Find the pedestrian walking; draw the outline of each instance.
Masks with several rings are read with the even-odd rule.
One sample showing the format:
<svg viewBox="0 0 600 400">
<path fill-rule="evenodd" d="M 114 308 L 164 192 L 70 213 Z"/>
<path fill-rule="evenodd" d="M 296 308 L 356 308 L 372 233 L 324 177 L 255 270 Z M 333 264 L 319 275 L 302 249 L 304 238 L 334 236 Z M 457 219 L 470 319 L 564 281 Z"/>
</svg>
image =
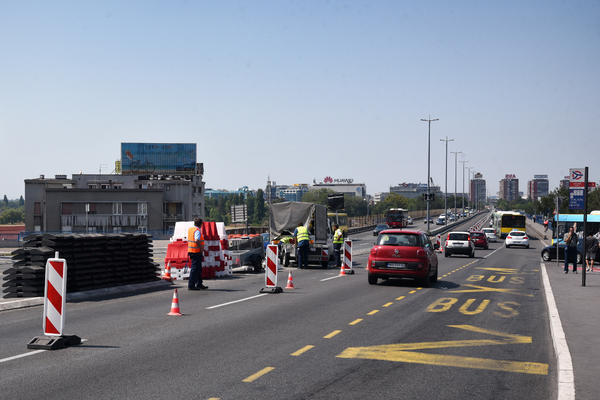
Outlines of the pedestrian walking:
<svg viewBox="0 0 600 400">
<path fill-rule="evenodd" d="M 564 239 L 565 244 L 566 242 L 565 252 L 564 273 L 567 274 L 568 272 L 568 264 L 571 263 L 573 264 L 573 272 L 577 274 L 577 247 L 578 237 L 575 231 L 575 227 L 570 227 L 569 232 L 565 234 Z"/>
<path fill-rule="evenodd" d="M 309 242 L 310 238 L 309 236 L 308 229 L 300 222 L 294 232 L 294 236 L 296 240 L 297 252 L 297 264 L 298 268 L 308 268 L 308 260 Z"/>
<path fill-rule="evenodd" d="M 343 231 L 339 227 L 339 225 L 335 224 L 333 226 L 334 229 L 333 242 L 335 261 L 335 266 L 340 268 L 341 264 L 341 256 L 342 246 L 344 241 L 343 236 Z"/>
<path fill-rule="evenodd" d="M 201 229 L 203 221 L 199 218 L 194 219 L 194 226 L 188 229 L 188 255 L 191 261 L 190 277 L 188 283 L 188 290 L 194 290 L 207 289 L 207 286 L 203 285 L 202 276 L 202 265 L 203 257 L 204 241 Z"/>
<path fill-rule="evenodd" d="M 593 271 L 593 267 L 597 251 L 598 251 L 598 245 L 599 243 L 595 236 L 590 233 L 586 238 L 585 244 L 586 248 L 586 271 L 591 272 Z"/>
</svg>

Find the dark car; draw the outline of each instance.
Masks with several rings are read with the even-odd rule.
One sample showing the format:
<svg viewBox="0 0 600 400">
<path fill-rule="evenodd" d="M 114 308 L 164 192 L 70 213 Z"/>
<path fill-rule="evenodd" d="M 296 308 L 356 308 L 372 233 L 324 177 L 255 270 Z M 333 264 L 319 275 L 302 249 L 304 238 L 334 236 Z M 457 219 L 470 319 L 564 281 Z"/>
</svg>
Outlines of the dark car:
<svg viewBox="0 0 600 400">
<path fill-rule="evenodd" d="M 438 261 L 433 247 L 428 237 L 422 232 L 409 230 L 389 229 L 381 232 L 370 252 L 367 265 L 368 279 L 369 284 L 376 284 L 379 278 L 409 278 L 417 280 L 425 287 L 437 281 L 438 275 Z"/>
<path fill-rule="evenodd" d="M 556 247 L 556 242 L 555 244 L 544 247 L 541 252 L 542 259 L 545 261 L 555 260 L 557 252 Z M 577 263 L 582 263 L 583 255 L 583 239 L 579 239 L 577 249 L 578 250 L 577 257 Z M 565 242 L 561 240 L 559 243 L 558 256 L 559 260 L 564 260 L 565 254 L 565 250 L 566 246 Z M 600 262 L 600 252 L 597 252 L 595 260 Z"/>
<path fill-rule="evenodd" d="M 476 248 L 478 247 L 486 249 L 489 249 L 487 237 L 485 233 L 481 231 L 471 231 L 470 234 L 471 240 Z"/>
<path fill-rule="evenodd" d="M 373 235 L 376 236 L 382 231 L 386 229 L 389 229 L 389 226 L 386 224 L 379 224 L 374 228 L 373 233 Z"/>
</svg>

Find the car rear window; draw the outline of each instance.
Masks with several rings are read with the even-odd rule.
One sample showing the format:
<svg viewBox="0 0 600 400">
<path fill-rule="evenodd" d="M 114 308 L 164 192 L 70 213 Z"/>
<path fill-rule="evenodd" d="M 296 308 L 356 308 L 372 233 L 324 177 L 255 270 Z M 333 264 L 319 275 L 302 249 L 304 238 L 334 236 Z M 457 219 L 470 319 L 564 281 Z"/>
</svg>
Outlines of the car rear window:
<svg viewBox="0 0 600 400">
<path fill-rule="evenodd" d="M 482 232 L 489 233 L 494 233 L 494 230 L 491 228 L 487 228 L 482 230 L 484 231 Z"/>
<path fill-rule="evenodd" d="M 476 237 L 482 237 L 485 235 L 482 233 L 472 233 L 471 236 Z"/>
<path fill-rule="evenodd" d="M 418 235 L 413 234 L 399 233 L 384 233 L 379 236 L 377 240 L 377 245 L 390 246 L 422 246 L 421 241 Z"/>
<path fill-rule="evenodd" d="M 465 241 L 469 240 L 469 235 L 465 233 L 450 233 L 449 236 L 449 240 L 454 240 Z"/>
<path fill-rule="evenodd" d="M 514 231 L 509 233 L 511 234 L 509 235 L 514 236 L 525 236 L 525 233 L 520 231 Z"/>
</svg>

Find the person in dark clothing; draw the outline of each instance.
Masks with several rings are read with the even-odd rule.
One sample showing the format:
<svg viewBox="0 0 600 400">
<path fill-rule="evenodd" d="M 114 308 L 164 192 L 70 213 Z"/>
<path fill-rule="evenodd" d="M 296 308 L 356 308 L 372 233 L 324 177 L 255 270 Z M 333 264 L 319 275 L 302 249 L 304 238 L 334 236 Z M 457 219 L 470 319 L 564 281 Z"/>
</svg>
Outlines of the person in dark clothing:
<svg viewBox="0 0 600 400">
<path fill-rule="evenodd" d="M 568 233 L 565 234 L 564 239 L 566 245 L 565 252 L 564 273 L 568 273 L 568 264 L 571 263 L 573 264 L 573 272 L 577 274 L 577 247 L 578 237 L 575 231 L 575 227 L 571 227 Z"/>
<path fill-rule="evenodd" d="M 590 232 L 585 241 L 586 251 L 586 271 L 591 272 L 593 271 L 593 267 L 597 251 L 598 251 L 598 241 Z"/>
</svg>

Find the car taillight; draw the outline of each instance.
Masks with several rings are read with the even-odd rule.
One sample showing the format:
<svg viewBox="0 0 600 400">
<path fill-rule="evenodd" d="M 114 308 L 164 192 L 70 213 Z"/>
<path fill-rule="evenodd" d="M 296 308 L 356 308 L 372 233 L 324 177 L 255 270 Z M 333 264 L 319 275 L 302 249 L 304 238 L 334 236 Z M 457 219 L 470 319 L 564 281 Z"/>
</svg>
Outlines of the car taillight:
<svg viewBox="0 0 600 400">
<path fill-rule="evenodd" d="M 526 237 L 525 235 L 523 239 L 528 239 L 527 235 Z"/>
<path fill-rule="evenodd" d="M 426 253 L 424 250 L 420 249 L 416 252 L 417 257 L 423 257 L 427 254 Z"/>
<path fill-rule="evenodd" d="M 468 238 L 469 242 L 471 239 L 471 237 L 469 235 Z"/>
<path fill-rule="evenodd" d="M 448 233 L 447 237 L 446 241 L 447 239 L 447 241 L 450 240 L 450 236 Z"/>
<path fill-rule="evenodd" d="M 513 238 L 509 235 L 508 237 L 507 235 L 507 239 L 511 239 Z"/>
</svg>

